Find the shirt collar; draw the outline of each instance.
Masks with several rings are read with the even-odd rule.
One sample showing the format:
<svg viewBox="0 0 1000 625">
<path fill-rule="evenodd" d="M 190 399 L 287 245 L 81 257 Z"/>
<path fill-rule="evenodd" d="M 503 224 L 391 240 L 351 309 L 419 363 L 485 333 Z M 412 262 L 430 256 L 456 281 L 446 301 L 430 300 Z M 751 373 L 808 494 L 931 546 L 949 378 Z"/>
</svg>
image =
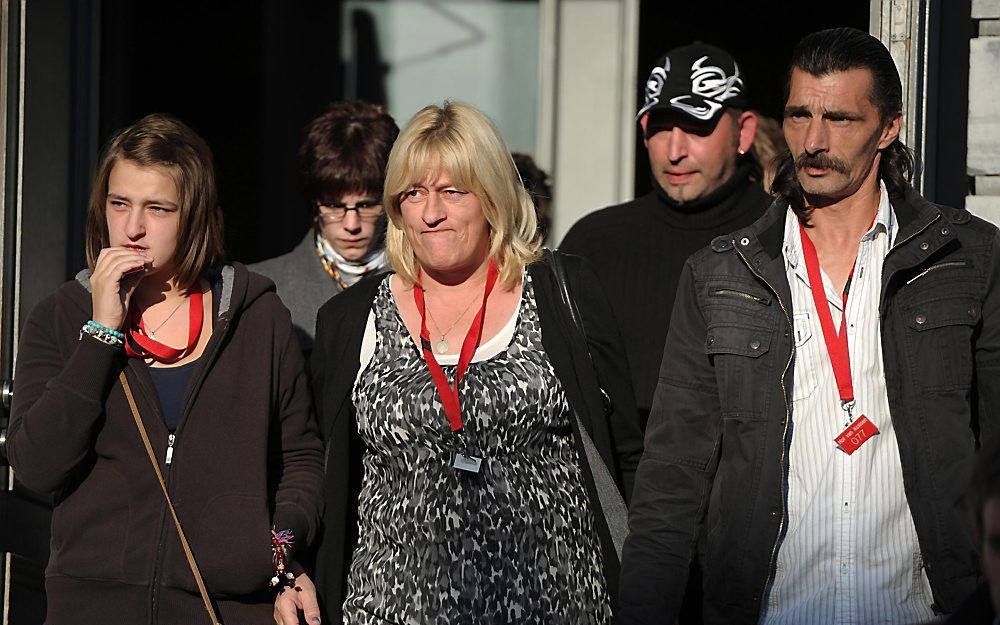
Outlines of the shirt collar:
<svg viewBox="0 0 1000 625">
<path fill-rule="evenodd" d="M 801 239 L 797 216 L 790 206 L 786 210 L 785 224 L 783 240 L 783 254 L 787 265 L 795 270 L 798 276 L 801 270 L 801 277 L 805 278 L 806 272 L 804 262 L 802 262 Z M 869 241 L 875 238 L 880 232 L 885 232 L 889 236 L 887 249 L 891 249 L 898 227 L 895 212 L 889 199 L 887 188 L 880 179 L 880 201 L 877 213 L 871 228 L 862 237 L 861 241 Z"/>
</svg>

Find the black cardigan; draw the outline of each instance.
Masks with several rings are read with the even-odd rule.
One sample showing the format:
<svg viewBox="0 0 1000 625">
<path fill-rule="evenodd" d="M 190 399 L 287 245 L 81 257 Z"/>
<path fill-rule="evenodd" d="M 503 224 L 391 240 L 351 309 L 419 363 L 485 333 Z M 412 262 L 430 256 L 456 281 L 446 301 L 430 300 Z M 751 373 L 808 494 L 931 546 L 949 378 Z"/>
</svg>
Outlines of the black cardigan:
<svg viewBox="0 0 1000 625">
<path fill-rule="evenodd" d="M 542 331 L 542 343 L 570 402 L 627 499 L 630 495 L 637 464 L 642 451 L 642 437 L 619 333 L 610 308 L 596 277 L 581 258 L 563 255 L 569 288 L 578 305 L 590 345 L 583 344 L 562 303 L 547 260 L 529 265 Z M 362 444 L 357 431 L 355 409 L 349 398 L 360 366 L 359 356 L 369 312 L 384 274 L 369 277 L 328 301 L 318 312 L 316 341 L 312 358 L 312 376 L 321 430 L 326 442 L 326 509 L 322 537 L 317 548 L 316 580 L 325 620 L 340 622 L 351 555 L 357 543 L 357 503 L 361 485 Z M 603 552 L 604 572 L 612 605 L 616 604 L 619 564 L 577 428 L 577 420 L 572 419 L 574 437 Z M 610 395 L 612 411 L 606 416 L 600 388 Z"/>
</svg>

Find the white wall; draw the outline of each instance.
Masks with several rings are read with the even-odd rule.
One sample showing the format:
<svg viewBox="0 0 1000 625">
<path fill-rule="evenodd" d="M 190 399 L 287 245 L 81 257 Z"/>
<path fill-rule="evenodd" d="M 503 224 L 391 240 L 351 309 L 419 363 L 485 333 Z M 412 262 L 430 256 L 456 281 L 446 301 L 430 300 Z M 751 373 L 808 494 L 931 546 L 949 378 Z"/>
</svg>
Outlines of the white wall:
<svg viewBox="0 0 1000 625">
<path fill-rule="evenodd" d="M 630 199 L 633 195 L 635 126 L 633 119 L 636 108 L 637 77 L 635 60 L 638 34 L 638 0 L 562 0 L 558 2 L 556 72 L 553 88 L 554 113 L 551 173 L 554 185 L 554 220 L 550 243 L 555 246 L 576 220 L 595 209 Z"/>
<path fill-rule="evenodd" d="M 978 36 L 970 41 L 968 148 L 967 173 L 975 178 L 974 194 L 966 197 L 966 206 L 970 212 L 1000 225 L 1000 83 L 997 79 L 1000 66 L 1000 0 L 974 0 L 972 4 L 972 18 L 978 20 Z"/>
<path fill-rule="evenodd" d="M 428 104 L 438 104 L 447 99 L 462 101 L 477 107 L 496 123 L 512 151 L 534 153 L 536 147 L 538 90 L 539 30 L 539 3 L 530 1 L 514 2 L 447 0 L 432 2 L 415 2 L 403 0 L 350 0 L 344 3 L 344 52 L 346 61 L 351 53 L 350 13 L 363 10 L 372 16 L 382 60 L 388 67 L 386 83 L 389 110 L 401 128 L 413 114 Z"/>
</svg>

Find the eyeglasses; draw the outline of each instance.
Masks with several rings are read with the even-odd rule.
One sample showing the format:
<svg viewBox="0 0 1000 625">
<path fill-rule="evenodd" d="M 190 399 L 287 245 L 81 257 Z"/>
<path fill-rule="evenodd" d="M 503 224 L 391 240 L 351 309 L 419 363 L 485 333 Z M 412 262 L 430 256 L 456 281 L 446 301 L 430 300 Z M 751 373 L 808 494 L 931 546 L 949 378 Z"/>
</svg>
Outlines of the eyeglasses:
<svg viewBox="0 0 1000 625">
<path fill-rule="evenodd" d="M 344 219 L 349 211 L 354 210 L 362 220 L 373 221 L 377 219 L 383 212 L 383 208 L 381 200 L 377 199 L 371 199 L 358 202 L 351 206 L 345 204 L 334 202 L 317 202 L 319 213 L 316 218 L 320 223 L 325 224 L 340 222 Z"/>
</svg>

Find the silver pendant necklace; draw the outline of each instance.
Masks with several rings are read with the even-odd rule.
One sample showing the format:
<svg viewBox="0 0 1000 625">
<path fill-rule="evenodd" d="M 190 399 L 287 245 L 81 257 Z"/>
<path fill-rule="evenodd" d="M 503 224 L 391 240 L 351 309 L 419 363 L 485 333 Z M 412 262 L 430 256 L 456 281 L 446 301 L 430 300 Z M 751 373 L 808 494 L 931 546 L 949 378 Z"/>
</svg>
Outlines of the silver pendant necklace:
<svg viewBox="0 0 1000 625">
<path fill-rule="evenodd" d="M 476 296 L 450 326 L 443 332 L 440 331 L 440 327 L 434 318 L 429 306 L 425 307 L 437 332 L 440 336 L 439 340 L 434 343 L 434 350 L 437 354 L 442 355 L 447 354 L 450 348 L 450 342 L 446 339 L 446 335 L 449 334 L 464 317 L 471 308 L 471 306 L 480 298 Z"/>
<path fill-rule="evenodd" d="M 161 329 L 188 299 L 183 297 L 181 300 L 160 324 L 154 329 L 146 329 L 145 334 L 155 341 L 158 340 L 155 333 Z"/>
</svg>

